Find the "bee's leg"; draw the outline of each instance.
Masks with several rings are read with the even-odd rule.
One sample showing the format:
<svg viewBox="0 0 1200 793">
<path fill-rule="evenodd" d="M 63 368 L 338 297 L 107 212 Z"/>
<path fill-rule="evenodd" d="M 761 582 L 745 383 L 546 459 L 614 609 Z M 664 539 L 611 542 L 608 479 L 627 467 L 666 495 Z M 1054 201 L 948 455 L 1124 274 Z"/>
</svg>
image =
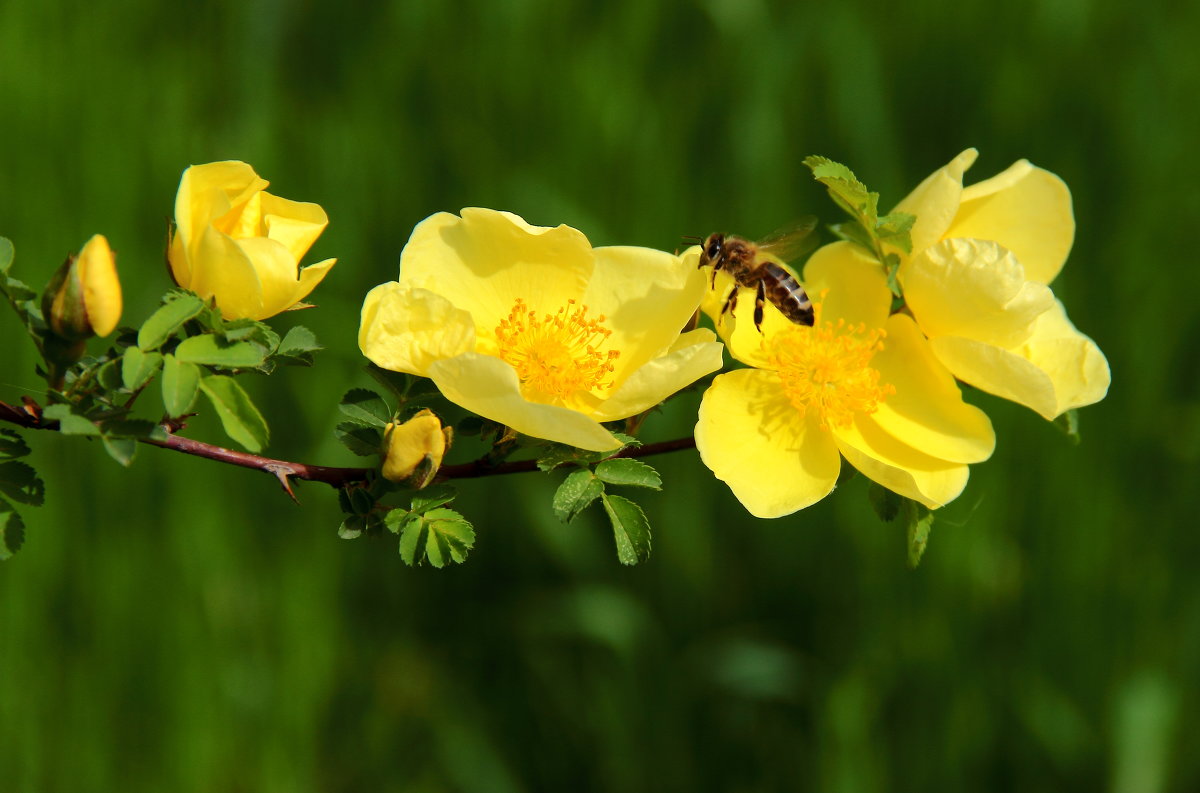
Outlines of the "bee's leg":
<svg viewBox="0 0 1200 793">
<path fill-rule="evenodd" d="M 754 323 L 757 330 L 762 334 L 761 326 L 763 318 L 765 295 L 765 281 L 760 279 L 757 285 L 754 314 Z"/>
<path fill-rule="evenodd" d="M 727 314 L 731 316 L 736 307 L 739 287 L 736 283 L 729 293 L 721 311 L 719 316 L 723 318 Z"/>
<path fill-rule="evenodd" d="M 721 261 L 717 261 L 713 262 L 712 269 L 710 276 L 710 289 L 715 289 L 715 283 L 717 271 L 721 268 Z"/>
</svg>

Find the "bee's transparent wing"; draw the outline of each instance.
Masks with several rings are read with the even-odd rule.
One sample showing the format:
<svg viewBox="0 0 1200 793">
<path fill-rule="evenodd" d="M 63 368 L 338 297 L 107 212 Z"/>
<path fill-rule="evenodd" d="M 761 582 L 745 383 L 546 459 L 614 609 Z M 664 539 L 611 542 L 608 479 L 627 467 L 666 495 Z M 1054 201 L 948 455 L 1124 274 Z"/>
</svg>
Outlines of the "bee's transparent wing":
<svg viewBox="0 0 1200 793">
<path fill-rule="evenodd" d="M 792 262 L 800 259 L 815 249 L 818 243 L 818 235 L 814 233 L 818 225 L 817 216 L 807 215 L 780 229 L 757 243 L 759 250 L 785 262 Z"/>
</svg>

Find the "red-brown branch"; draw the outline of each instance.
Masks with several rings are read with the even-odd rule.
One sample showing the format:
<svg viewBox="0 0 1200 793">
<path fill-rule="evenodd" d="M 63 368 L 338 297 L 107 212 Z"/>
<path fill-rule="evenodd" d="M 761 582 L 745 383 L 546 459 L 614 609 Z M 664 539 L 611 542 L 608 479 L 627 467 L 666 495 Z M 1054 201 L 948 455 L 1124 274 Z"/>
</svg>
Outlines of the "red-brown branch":
<svg viewBox="0 0 1200 793">
<path fill-rule="evenodd" d="M 373 472 L 374 468 L 322 466 L 275 459 L 229 449 L 176 435 L 171 435 L 163 440 L 144 438 L 138 439 L 144 443 L 227 464 L 264 471 L 275 477 L 289 496 L 295 499 L 290 483 L 291 478 L 322 482 L 338 489 L 357 482 L 365 482 Z M 484 457 L 470 462 L 443 466 L 437 474 L 436 481 L 472 478 L 526 472 L 536 470 L 536 460 L 527 460 L 493 463 Z M 0 401 L 0 420 L 31 429 L 58 430 L 58 422 L 44 419 L 38 406 L 30 401 L 20 408 Z M 694 437 L 688 437 L 623 449 L 614 457 L 637 458 L 695 447 Z"/>
</svg>

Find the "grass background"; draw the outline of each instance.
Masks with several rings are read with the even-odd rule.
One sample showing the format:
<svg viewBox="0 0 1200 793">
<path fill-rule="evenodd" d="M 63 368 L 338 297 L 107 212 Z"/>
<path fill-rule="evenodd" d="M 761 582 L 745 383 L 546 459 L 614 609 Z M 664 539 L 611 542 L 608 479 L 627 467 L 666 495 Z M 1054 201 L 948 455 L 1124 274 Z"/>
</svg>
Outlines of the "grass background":
<svg viewBox="0 0 1200 793">
<path fill-rule="evenodd" d="M 31 436 L 50 503 L 26 511 L 27 547 L 0 571 L 0 789 L 7 791 L 930 791 L 1185 791 L 1199 788 L 1200 611 L 1197 464 L 1200 459 L 1199 270 L 1195 265 L 1200 5 L 1017 1 L 1001 4 L 740 2 L 393 2 L 35 3 L 0 1 L 0 231 L 17 245 L 16 275 L 40 286 L 60 260 L 98 230 L 119 250 L 128 322 L 140 323 L 166 285 L 162 248 L 180 172 L 191 163 L 244 158 L 285 197 L 321 202 L 333 221 L 310 258 L 340 257 L 302 319 L 328 347 L 317 365 L 251 384 L 270 409 L 276 456 L 353 465 L 331 436 L 341 391 L 367 381 L 355 340 L 359 305 L 368 288 L 395 277 L 398 254 L 415 222 L 434 212 L 475 205 L 509 209 L 538 224 L 572 223 L 598 243 L 676 247 L 681 236 L 721 229 L 758 237 L 806 212 L 833 213 L 800 164 L 812 152 L 848 163 L 890 203 L 967 145 L 981 148 L 976 180 L 1027 156 L 1071 185 L 1079 228 L 1074 252 L 1054 290 L 1110 358 L 1115 382 L 1107 401 L 1082 413 L 1084 445 L 1075 449 L 1031 412 L 983 397 L 1000 439 L 994 460 L 974 468 L 968 492 L 942 514 L 921 569 L 906 570 L 902 534 L 871 516 L 861 479 L 792 518 L 756 522 L 689 452 L 656 459 L 668 488 L 642 500 L 656 531 L 652 561 L 634 570 L 617 565 L 602 519 L 558 525 L 547 506 L 555 482 L 537 474 L 467 485 L 461 507 L 477 522 L 479 545 L 466 566 L 441 571 L 403 567 L 393 541 L 339 541 L 333 491 L 306 485 L 297 509 L 262 475 L 144 448 L 131 471 L 119 470 L 95 443 Z M 13 316 L 0 316 L 0 399 L 37 396 L 31 348 Z M 647 424 L 650 439 L 685 435 L 694 421 L 695 398 Z"/>
</svg>

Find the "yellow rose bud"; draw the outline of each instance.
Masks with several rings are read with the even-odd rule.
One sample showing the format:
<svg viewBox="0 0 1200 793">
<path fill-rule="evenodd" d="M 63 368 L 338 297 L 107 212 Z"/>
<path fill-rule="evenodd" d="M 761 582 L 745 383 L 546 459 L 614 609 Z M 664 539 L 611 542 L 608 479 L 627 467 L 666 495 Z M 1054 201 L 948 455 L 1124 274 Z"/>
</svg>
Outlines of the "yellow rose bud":
<svg viewBox="0 0 1200 793">
<path fill-rule="evenodd" d="M 331 259 L 301 269 L 298 264 L 329 222 L 325 211 L 317 204 L 291 201 L 264 192 L 269 183 L 244 162 L 227 161 L 189 167 L 183 174 L 175 204 L 175 230 L 169 246 L 168 259 L 175 282 L 207 299 L 213 298 L 225 319 L 249 318 L 261 320 L 287 310 L 306 298 L 337 260 Z"/>
<path fill-rule="evenodd" d="M 452 430 L 443 426 L 439 418 L 428 409 L 424 409 L 402 424 L 390 423 L 385 430 L 386 449 L 382 469 L 383 476 L 393 482 L 404 482 L 418 489 L 423 488 L 431 482 L 439 469 L 445 452 L 450 444 Z"/>
<path fill-rule="evenodd" d="M 122 314 L 122 294 L 116 268 L 115 256 L 104 236 L 96 234 L 86 243 L 78 255 L 69 257 L 57 271 L 43 294 L 43 312 L 52 331 L 61 338 L 70 341 L 81 341 L 94 335 L 106 336 L 114 330 Z"/>
</svg>

